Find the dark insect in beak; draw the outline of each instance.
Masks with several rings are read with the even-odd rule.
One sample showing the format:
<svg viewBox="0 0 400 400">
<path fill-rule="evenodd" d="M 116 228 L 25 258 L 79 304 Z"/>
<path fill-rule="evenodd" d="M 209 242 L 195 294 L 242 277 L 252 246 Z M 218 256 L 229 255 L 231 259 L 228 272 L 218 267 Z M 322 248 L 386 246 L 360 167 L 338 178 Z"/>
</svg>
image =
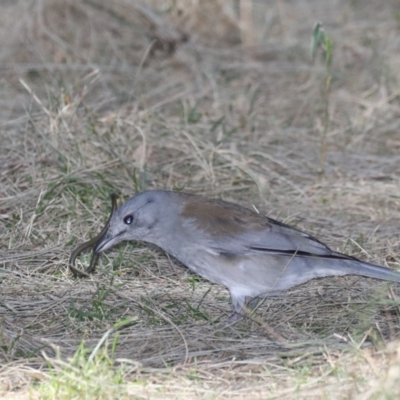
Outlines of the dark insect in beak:
<svg viewBox="0 0 400 400">
<path fill-rule="evenodd" d="M 117 201 L 118 197 L 114 192 L 111 196 L 111 200 L 112 206 L 110 215 L 105 225 L 99 234 L 90 240 L 78 246 L 72 253 L 69 260 L 69 269 L 75 276 L 80 277 L 89 277 L 89 274 L 93 272 L 100 255 L 100 253 L 94 250 L 96 245 L 106 233 L 110 222 L 113 215 L 117 207 Z M 82 252 L 91 247 L 93 248 L 93 252 L 90 264 L 87 270 L 81 271 L 74 267 L 76 259 Z"/>
</svg>

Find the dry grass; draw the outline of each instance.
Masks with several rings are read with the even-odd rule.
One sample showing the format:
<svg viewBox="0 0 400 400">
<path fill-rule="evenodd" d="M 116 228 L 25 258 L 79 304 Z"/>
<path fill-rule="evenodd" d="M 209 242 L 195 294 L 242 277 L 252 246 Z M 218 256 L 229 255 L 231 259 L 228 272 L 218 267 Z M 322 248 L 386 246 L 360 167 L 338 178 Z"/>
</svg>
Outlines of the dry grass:
<svg viewBox="0 0 400 400">
<path fill-rule="evenodd" d="M 400 341 L 399 286 L 353 277 L 324 279 L 296 288 L 282 297 L 266 300 L 253 318 L 223 330 L 216 323 L 230 314 L 229 292 L 189 273 L 156 249 L 133 243 L 121 246 L 103 257 L 96 274 L 87 280 L 74 279 L 67 270 L 67 259 L 76 244 L 97 233 L 108 215 L 109 193 L 118 191 L 124 199 L 145 188 L 177 188 L 255 206 L 263 212 L 309 231 L 337 250 L 399 269 L 400 181 L 400 95 L 399 8 L 397 2 L 275 2 L 265 7 L 261 1 L 146 1 L 144 6 L 127 0 L 108 2 L 97 0 L 49 0 L 26 2 L 22 0 L 0 3 L 1 119 L 0 180 L 0 394 L 5 398 L 150 398 L 350 398 L 355 399 L 395 398 L 399 395 Z M 323 119 L 324 66 L 322 58 L 311 64 L 309 53 L 312 27 L 316 21 L 323 21 L 334 43 L 325 175 L 318 177 Z"/>
</svg>

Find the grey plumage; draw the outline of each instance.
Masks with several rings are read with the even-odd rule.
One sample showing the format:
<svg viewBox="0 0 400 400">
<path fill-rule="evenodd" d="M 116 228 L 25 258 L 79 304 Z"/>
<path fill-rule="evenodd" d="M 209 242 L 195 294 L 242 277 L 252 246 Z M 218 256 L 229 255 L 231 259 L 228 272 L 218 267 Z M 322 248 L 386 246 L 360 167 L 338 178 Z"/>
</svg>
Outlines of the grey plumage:
<svg viewBox="0 0 400 400">
<path fill-rule="evenodd" d="M 335 276 L 351 274 L 396 282 L 400 282 L 400 273 L 385 267 L 362 261 L 334 251 L 315 238 L 301 231 L 232 203 L 182 193 L 165 191 L 147 191 L 134 196 L 116 210 L 111 219 L 108 230 L 95 246 L 95 253 L 103 252 L 124 240 L 138 240 L 155 244 L 179 260 L 190 269 L 209 280 L 227 287 L 231 294 L 234 311 L 240 313 L 247 299 L 286 290 L 317 277 Z"/>
</svg>

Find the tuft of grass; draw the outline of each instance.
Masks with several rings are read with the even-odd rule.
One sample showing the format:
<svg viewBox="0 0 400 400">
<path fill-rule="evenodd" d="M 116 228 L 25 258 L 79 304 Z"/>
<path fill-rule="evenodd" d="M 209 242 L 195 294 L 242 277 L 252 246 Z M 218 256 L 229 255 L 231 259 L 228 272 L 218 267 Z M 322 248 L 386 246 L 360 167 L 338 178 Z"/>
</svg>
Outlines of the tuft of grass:
<svg viewBox="0 0 400 400">
<path fill-rule="evenodd" d="M 119 335 L 117 333 L 110 343 L 109 339 L 113 329 L 106 332 L 94 348 L 88 348 L 84 341 L 78 346 L 73 356 L 67 361 L 62 359 L 60 353 L 53 359 L 47 357 L 48 370 L 46 373 L 47 378 L 39 382 L 32 387 L 33 398 L 37 393 L 41 399 L 80 399 L 84 398 L 89 399 L 96 399 L 115 398 L 124 399 L 131 398 L 129 395 L 129 383 L 126 379 L 127 374 L 138 368 L 140 364 L 132 362 L 128 365 L 126 361 L 122 362 L 115 360 L 115 350 L 118 344 Z M 130 323 L 132 321 L 123 321 L 114 327 L 119 328 Z"/>
<path fill-rule="evenodd" d="M 118 316 L 120 312 L 124 312 L 124 304 L 120 304 L 116 306 L 112 303 L 110 304 L 106 301 L 109 296 L 116 291 L 120 290 L 126 284 L 122 283 L 117 285 L 113 285 L 113 278 L 112 276 L 109 285 L 98 284 L 96 290 L 93 294 L 91 300 L 83 305 L 81 304 L 78 305 L 74 299 L 71 299 L 68 315 L 69 318 L 81 321 L 89 320 L 90 321 L 115 321 L 116 316 Z"/>
<path fill-rule="evenodd" d="M 329 109 L 332 76 L 331 72 L 331 68 L 333 52 L 333 44 L 329 34 L 325 32 L 321 23 L 316 23 L 313 29 L 312 34 L 311 55 L 314 59 L 318 48 L 322 48 L 324 53 L 325 67 L 324 87 L 323 94 L 323 127 L 321 135 L 321 143 L 319 167 L 318 172 L 320 176 L 324 174 L 325 170 L 325 162 L 327 150 L 327 137 L 329 129 L 329 124 L 330 120 Z"/>
</svg>

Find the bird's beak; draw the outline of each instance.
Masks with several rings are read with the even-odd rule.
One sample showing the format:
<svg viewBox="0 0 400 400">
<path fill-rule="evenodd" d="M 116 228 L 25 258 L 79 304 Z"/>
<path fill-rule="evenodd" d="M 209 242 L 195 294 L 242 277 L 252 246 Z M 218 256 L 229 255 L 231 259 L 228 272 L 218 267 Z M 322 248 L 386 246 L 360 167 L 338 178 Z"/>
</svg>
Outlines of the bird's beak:
<svg viewBox="0 0 400 400">
<path fill-rule="evenodd" d="M 104 235 L 100 237 L 100 238 L 96 243 L 93 248 L 93 252 L 97 254 L 98 254 L 110 248 L 114 245 L 115 239 L 112 235 L 111 236 L 107 230 Z"/>
</svg>

